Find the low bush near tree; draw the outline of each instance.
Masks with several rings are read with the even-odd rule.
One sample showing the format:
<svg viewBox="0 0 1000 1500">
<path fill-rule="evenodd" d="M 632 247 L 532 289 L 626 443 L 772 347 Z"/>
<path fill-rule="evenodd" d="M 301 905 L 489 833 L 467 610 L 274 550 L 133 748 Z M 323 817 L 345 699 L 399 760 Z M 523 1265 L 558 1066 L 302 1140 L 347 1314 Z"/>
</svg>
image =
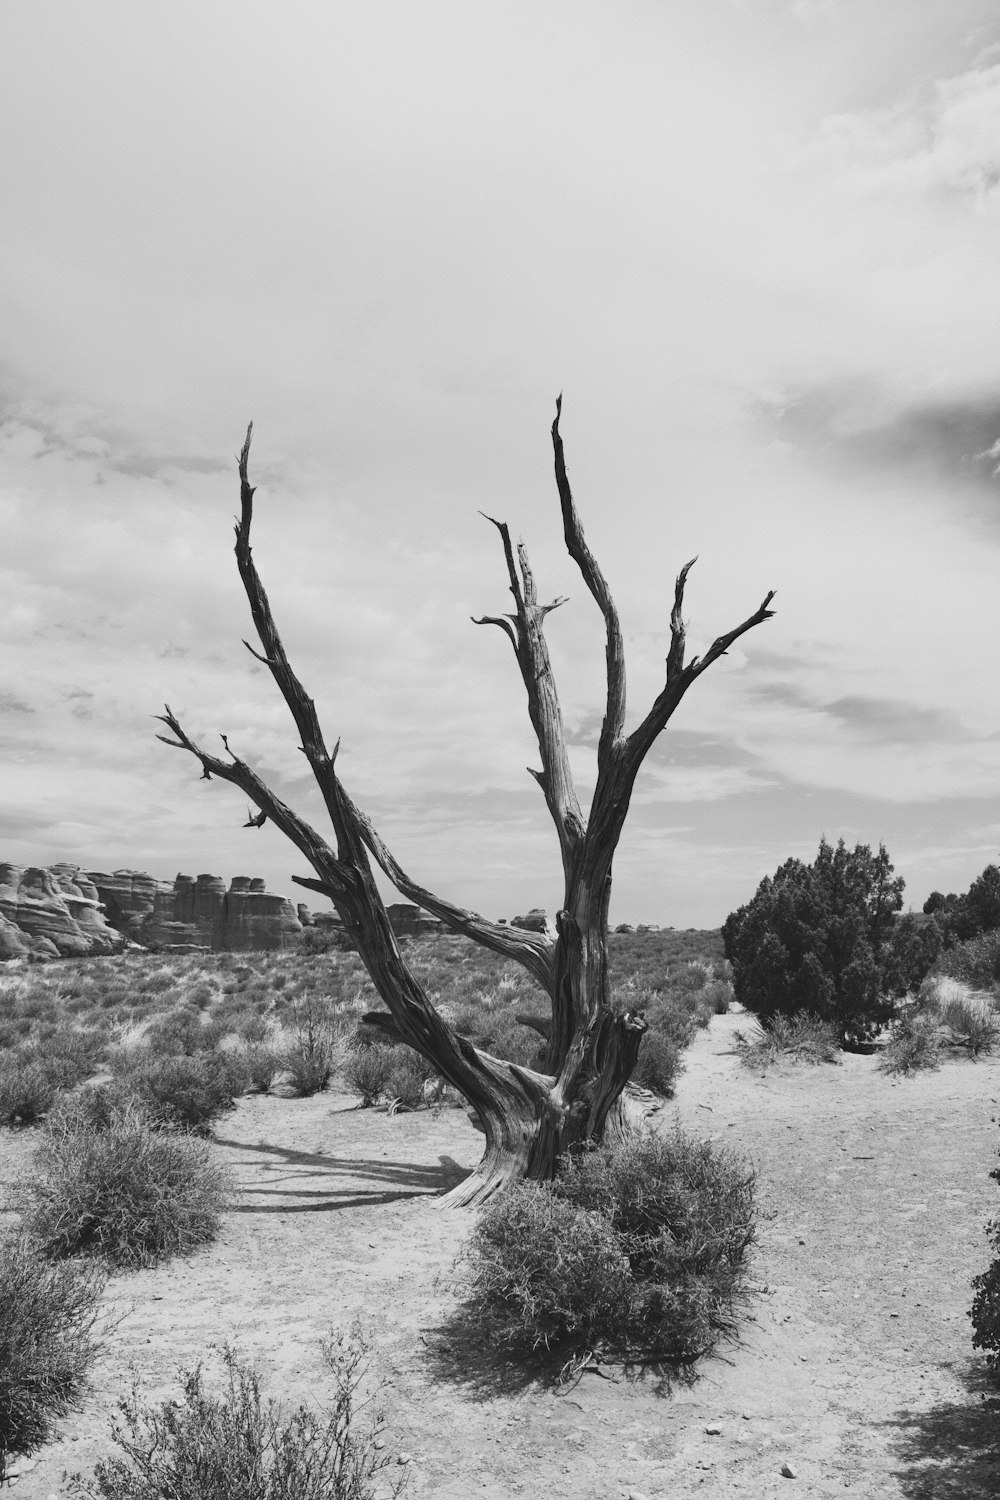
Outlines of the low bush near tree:
<svg viewBox="0 0 1000 1500">
<path fill-rule="evenodd" d="M 105 1279 L 97 1268 L 74 1264 L 52 1265 L 39 1253 L 39 1246 L 22 1232 L 0 1237 L 0 1485 L 13 1457 L 30 1453 L 50 1438 L 54 1421 L 73 1407 L 79 1399 L 96 1346 L 94 1327 Z"/>
<path fill-rule="evenodd" d="M 385 1088 L 385 1092 L 392 1108 L 411 1110 L 421 1107 L 425 1102 L 425 1085 L 434 1075 L 433 1069 L 421 1056 L 408 1046 L 400 1046 L 392 1048 L 389 1055 L 390 1068 Z"/>
<path fill-rule="evenodd" d="M 326 1411 L 316 1411 L 303 1405 L 290 1412 L 270 1398 L 263 1398 L 258 1374 L 228 1345 L 221 1352 L 224 1372 L 220 1390 L 211 1390 L 201 1365 L 183 1375 L 182 1397 L 153 1408 L 142 1404 L 135 1393 L 120 1402 L 120 1418 L 112 1434 L 120 1453 L 98 1464 L 93 1481 L 79 1484 L 78 1493 L 94 1500 L 260 1500 L 372 1500 L 380 1475 L 383 1490 L 396 1496 L 403 1484 L 387 1485 L 383 1472 L 390 1461 L 384 1446 L 384 1420 L 377 1406 L 358 1399 L 366 1371 L 366 1351 L 362 1341 L 332 1338 L 322 1348 L 335 1380 L 334 1398 Z M 365 1422 L 357 1420 L 361 1404 L 367 1408 Z"/>
<path fill-rule="evenodd" d="M 767 1027 L 760 1026 L 750 1035 L 734 1032 L 734 1040 L 742 1065 L 760 1072 L 781 1061 L 810 1064 L 840 1063 L 840 1041 L 836 1027 L 804 1011 L 790 1016 L 776 1015 L 771 1017 Z"/>
<path fill-rule="evenodd" d="M 991 1052 L 1000 1042 L 1000 1013 L 990 993 L 972 991 L 949 977 L 936 976 L 923 984 L 918 998 L 892 1026 L 889 1041 L 879 1065 L 886 1072 L 906 1074 L 939 1066 L 946 1051 L 961 1050 L 972 1057 Z"/>
<path fill-rule="evenodd" d="M 913 1010 L 899 1019 L 892 1027 L 889 1041 L 878 1063 L 880 1070 L 892 1074 L 908 1075 L 923 1070 L 940 1067 L 945 1037 L 939 1017 L 934 1012 Z"/>
<path fill-rule="evenodd" d="M 1000 1039 L 1000 1013 L 989 994 L 975 991 L 944 997 L 940 1005 L 940 1017 L 943 1024 L 948 1029 L 955 1044 L 964 1047 L 974 1057 L 993 1051 Z"/>
<path fill-rule="evenodd" d="M 267 1093 L 281 1070 L 281 1060 L 278 1054 L 270 1047 L 259 1042 L 248 1042 L 237 1055 L 247 1074 L 249 1088 L 256 1092 Z"/>
<path fill-rule="evenodd" d="M 957 945 L 942 955 L 937 970 L 942 974 L 956 979 L 975 989 L 1000 991 L 1000 928 L 979 934 Z"/>
<path fill-rule="evenodd" d="M 362 1108 L 373 1107 L 387 1088 L 392 1070 L 392 1059 L 389 1048 L 377 1045 L 359 1046 L 349 1053 L 343 1071 L 344 1081 L 351 1092 L 357 1094 Z"/>
<path fill-rule="evenodd" d="M 235 1099 L 250 1087 L 249 1072 L 239 1052 L 213 1052 L 201 1054 L 155 1055 L 143 1047 L 121 1055 L 113 1061 L 118 1088 L 129 1094 L 151 1122 L 170 1127 L 205 1132 L 216 1119 L 234 1107 Z"/>
<path fill-rule="evenodd" d="M 517 1355 L 540 1354 L 570 1365 L 596 1351 L 609 1358 L 685 1363 L 707 1352 L 732 1320 L 734 1302 L 744 1283 L 746 1256 L 755 1236 L 754 1173 L 726 1152 L 676 1131 L 668 1136 L 645 1134 L 623 1144 L 574 1155 L 553 1183 L 519 1185 L 485 1206 L 463 1256 L 469 1286 L 463 1316 L 478 1339 Z"/>
<path fill-rule="evenodd" d="M 996 1254 L 989 1268 L 973 1280 L 974 1300 L 970 1311 L 973 1327 L 973 1346 L 984 1351 L 987 1364 L 995 1375 L 1000 1379 L 1000 1217 L 996 1217 L 987 1226 L 988 1242 Z M 991 1178 L 1000 1185 L 1000 1167 L 990 1172 Z"/>
<path fill-rule="evenodd" d="M 29 1188 L 24 1217 L 48 1255 L 57 1258 L 81 1253 L 101 1257 L 122 1268 L 139 1268 L 191 1250 L 214 1238 L 228 1197 L 228 1174 L 212 1157 L 209 1144 L 190 1135 L 158 1128 L 125 1100 L 102 1122 L 82 1117 L 77 1106 L 57 1114 L 49 1124 L 36 1158 L 36 1174 Z"/>
<path fill-rule="evenodd" d="M 667 1098 L 673 1097 L 677 1080 L 683 1069 L 682 1048 L 674 1038 L 666 1033 L 651 1029 L 644 1036 L 640 1045 L 637 1063 L 632 1075 L 631 1081 Z"/>
</svg>

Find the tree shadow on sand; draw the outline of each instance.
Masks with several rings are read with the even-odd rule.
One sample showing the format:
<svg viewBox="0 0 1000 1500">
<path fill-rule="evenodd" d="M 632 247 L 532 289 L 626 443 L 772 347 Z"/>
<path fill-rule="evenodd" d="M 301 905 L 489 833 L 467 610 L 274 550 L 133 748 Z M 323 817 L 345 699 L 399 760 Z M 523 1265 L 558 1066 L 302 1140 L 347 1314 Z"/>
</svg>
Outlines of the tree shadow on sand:
<svg viewBox="0 0 1000 1500">
<path fill-rule="evenodd" d="M 969 1395 L 966 1400 L 942 1403 L 926 1411 L 903 1409 L 886 1425 L 892 1434 L 891 1447 L 903 1464 L 893 1472 L 907 1500 L 993 1500 L 1000 1494 L 1000 1391 L 995 1378 L 989 1378 L 982 1362 L 971 1362 L 965 1381 Z"/>
<path fill-rule="evenodd" d="M 247 1162 L 255 1160 L 262 1176 L 259 1180 L 239 1183 L 232 1211 L 244 1214 L 329 1212 L 356 1207 L 371 1207 L 411 1198 L 439 1196 L 466 1178 L 469 1170 L 443 1154 L 435 1164 L 339 1157 L 320 1152 L 298 1151 L 263 1142 L 254 1143 L 215 1136 L 216 1145 L 244 1153 Z"/>
</svg>

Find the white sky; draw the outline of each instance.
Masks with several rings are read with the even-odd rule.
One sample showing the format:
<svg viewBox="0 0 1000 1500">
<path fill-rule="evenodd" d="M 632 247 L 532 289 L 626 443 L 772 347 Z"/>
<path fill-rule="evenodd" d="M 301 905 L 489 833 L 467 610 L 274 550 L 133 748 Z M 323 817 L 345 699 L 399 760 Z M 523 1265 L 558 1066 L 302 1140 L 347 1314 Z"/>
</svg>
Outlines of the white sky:
<svg viewBox="0 0 1000 1500">
<path fill-rule="evenodd" d="M 498 631 L 473 628 L 469 616 L 507 608 L 502 557 L 481 508 L 526 539 L 543 595 L 570 594 L 548 633 L 585 796 L 603 696 L 601 619 L 562 548 L 548 432 L 558 391 L 576 501 L 624 616 L 636 718 L 661 686 L 673 575 L 698 552 L 688 589 L 689 642 L 696 651 L 776 590 L 778 615 L 702 678 L 682 705 L 641 776 L 617 866 L 612 919 L 715 926 L 789 855 L 813 858 L 820 836 L 887 845 L 917 909 L 932 888 L 961 889 L 1000 851 L 1000 17 L 994 0 L 651 0 L 428 3 L 47 3 L 7 0 L 0 25 L 0 860 L 262 876 L 289 895 L 304 863 L 273 829 L 243 831 L 245 800 L 153 737 L 164 700 L 211 746 L 222 730 L 287 799 L 319 819 L 283 702 L 240 643 L 251 627 L 231 556 L 236 449 L 255 418 L 256 554 L 291 658 L 316 699 L 347 784 L 415 877 L 492 916 L 560 903 L 559 859 L 540 793 L 523 768 L 537 762 L 513 655 Z"/>
</svg>

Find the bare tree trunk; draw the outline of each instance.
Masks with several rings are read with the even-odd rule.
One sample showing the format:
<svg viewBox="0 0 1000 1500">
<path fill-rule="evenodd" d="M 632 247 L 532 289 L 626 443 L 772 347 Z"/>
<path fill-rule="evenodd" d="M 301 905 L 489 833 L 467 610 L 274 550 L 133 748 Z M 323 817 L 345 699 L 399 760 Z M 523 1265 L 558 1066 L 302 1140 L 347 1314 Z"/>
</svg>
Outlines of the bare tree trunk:
<svg viewBox="0 0 1000 1500">
<path fill-rule="evenodd" d="M 263 651 L 246 648 L 269 669 L 290 711 L 334 829 L 335 847 L 286 806 L 222 738 L 227 759 L 209 754 L 189 737 L 168 705 L 161 720 L 171 732 L 159 738 L 198 757 L 205 778 L 218 777 L 240 787 L 259 810 L 247 827 L 272 819 L 316 872 L 295 881 L 330 898 L 357 947 L 387 1010 L 364 1019 L 417 1050 L 467 1100 L 487 1138 L 484 1156 L 477 1170 L 443 1201 L 472 1204 L 520 1178 L 548 1179 L 564 1153 L 585 1143 L 626 1134 L 645 1111 L 642 1101 L 626 1090 L 646 1027 L 643 1016 L 617 1010 L 610 994 L 607 945 L 612 866 L 638 769 L 690 685 L 737 637 L 770 617 L 771 592 L 756 612 L 685 666 L 681 609 L 689 562 L 676 580 L 665 686 L 638 729 L 625 737 L 625 657 L 617 611 L 602 573 L 585 542 L 565 470 L 558 404 L 551 435 L 566 545 L 606 621 L 607 706 L 598 751 L 598 778 L 589 819 L 582 814 L 569 766 L 561 710 L 544 633 L 545 616 L 565 600 L 541 606 L 523 543 L 514 551 L 506 524 L 493 521 L 501 536 L 515 612 L 476 621 L 500 627 L 513 645 L 539 747 L 542 768 L 534 771 L 556 829 L 566 884 L 555 939 L 492 922 L 439 897 L 410 878 L 345 789 L 336 770 L 337 748 L 328 753 L 313 703 L 290 666 L 249 548 L 254 490 L 247 477 L 252 423 L 239 459 L 242 513 L 236 529 L 236 560 Z M 442 1019 L 404 959 L 373 877 L 372 858 L 401 893 L 468 938 L 525 967 L 547 993 L 552 1008 L 541 1069 L 524 1068 L 477 1048 Z"/>
</svg>

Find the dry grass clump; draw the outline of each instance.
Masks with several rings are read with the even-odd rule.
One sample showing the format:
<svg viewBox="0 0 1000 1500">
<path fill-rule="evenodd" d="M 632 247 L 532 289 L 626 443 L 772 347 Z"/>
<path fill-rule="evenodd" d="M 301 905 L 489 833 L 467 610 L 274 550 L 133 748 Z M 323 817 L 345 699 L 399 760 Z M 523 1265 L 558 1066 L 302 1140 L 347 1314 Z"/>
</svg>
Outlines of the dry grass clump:
<svg viewBox="0 0 1000 1500">
<path fill-rule="evenodd" d="M 12 1457 L 31 1453 L 51 1436 L 53 1422 L 76 1404 L 97 1346 L 93 1331 L 105 1280 L 97 1268 L 74 1264 L 52 1265 L 43 1258 L 36 1243 L 22 1232 L 0 1237 L 0 1485 Z"/>
<path fill-rule="evenodd" d="M 936 976 L 924 982 L 918 998 L 892 1026 L 889 1041 L 879 1065 L 885 1071 L 903 1075 L 938 1067 L 947 1052 L 960 1050 L 974 1058 L 994 1050 L 1000 1041 L 1000 1011 L 993 995 L 989 992 L 972 990 L 966 985 L 947 976 Z"/>
<path fill-rule="evenodd" d="M 574 1156 L 551 1184 L 520 1184 L 485 1207 L 463 1255 L 470 1289 L 460 1318 L 477 1339 L 519 1355 L 549 1355 L 565 1366 L 594 1352 L 620 1359 L 687 1363 L 706 1353 L 731 1322 L 734 1302 L 743 1285 L 746 1255 L 755 1235 L 754 1174 L 745 1165 L 710 1143 L 695 1141 L 678 1130 L 668 1136 L 644 1134 L 624 1144 Z"/>
<path fill-rule="evenodd" d="M 770 1017 L 766 1028 L 760 1025 L 750 1036 L 738 1031 L 734 1033 L 734 1041 L 742 1064 L 755 1071 L 761 1071 L 784 1060 L 811 1065 L 840 1062 L 840 1043 L 835 1026 L 805 1012 L 800 1012 L 790 1016 L 777 1013 Z"/>
<path fill-rule="evenodd" d="M 58 1093 L 57 1084 L 49 1072 L 39 1063 L 22 1064 L 15 1053 L 0 1060 L 0 1125 L 32 1126 L 44 1119 L 54 1104 Z"/>
<path fill-rule="evenodd" d="M 210 1389 L 201 1364 L 182 1375 L 182 1397 L 153 1408 L 141 1404 L 135 1392 L 120 1403 L 121 1417 L 112 1434 L 121 1454 L 97 1464 L 94 1481 L 79 1484 L 78 1493 L 94 1500 L 246 1500 L 371 1500 L 390 1460 L 384 1448 L 384 1419 L 377 1405 L 358 1399 L 367 1369 L 365 1344 L 356 1336 L 350 1340 L 333 1336 L 321 1346 L 335 1383 L 333 1401 L 321 1413 L 302 1405 L 289 1413 L 271 1398 L 263 1399 L 258 1373 L 228 1345 L 221 1350 L 223 1377 L 219 1390 Z M 394 1496 L 402 1489 L 402 1480 L 387 1489 Z"/>
<path fill-rule="evenodd" d="M 71 1105 L 52 1117 L 36 1157 L 36 1175 L 26 1191 L 25 1221 L 48 1255 L 57 1258 L 81 1253 L 104 1258 L 118 1267 L 134 1269 L 189 1251 L 214 1238 L 229 1191 L 228 1174 L 213 1158 L 209 1144 L 190 1135 L 156 1128 L 127 1101 L 96 1101 Z"/>
<path fill-rule="evenodd" d="M 892 1026 L 889 1041 L 878 1063 L 879 1070 L 890 1074 L 909 1075 L 918 1071 L 935 1069 L 940 1066 L 945 1042 L 944 1031 L 937 1016 L 933 1013 L 912 1011 L 897 1020 Z"/>
</svg>

